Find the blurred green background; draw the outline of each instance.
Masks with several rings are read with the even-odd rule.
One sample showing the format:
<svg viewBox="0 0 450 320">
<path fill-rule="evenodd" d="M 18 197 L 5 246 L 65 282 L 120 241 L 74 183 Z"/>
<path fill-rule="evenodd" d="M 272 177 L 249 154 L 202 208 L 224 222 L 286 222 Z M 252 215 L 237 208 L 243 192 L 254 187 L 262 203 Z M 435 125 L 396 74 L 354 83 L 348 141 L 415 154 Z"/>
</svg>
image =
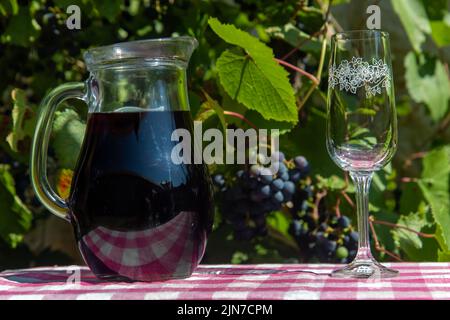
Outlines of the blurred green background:
<svg viewBox="0 0 450 320">
<path fill-rule="evenodd" d="M 193 55 L 188 71 L 190 100 L 193 117 L 205 120 L 205 128 L 219 126 L 218 114 L 224 111 L 235 112 L 243 117 L 224 116 L 228 126 L 248 128 L 243 116 L 261 128 L 282 127 L 281 148 L 288 157 L 303 155 L 309 160 L 312 170 L 307 182 L 314 194 L 311 209 L 317 206 L 331 217 L 338 211 L 354 219 L 354 210 L 351 205 L 354 195 L 351 185 L 346 185 L 344 174 L 331 161 L 325 149 L 324 124 L 329 37 L 336 31 L 366 29 L 367 6 L 375 4 L 381 8 L 381 29 L 390 32 L 399 127 L 399 147 L 393 163 L 375 177 L 371 194 L 372 237 L 377 258 L 386 261 L 450 261 L 450 206 L 449 189 L 450 157 L 449 69 L 450 47 L 450 25 L 449 0 L 320 1 L 294 0 L 277 1 L 235 0 L 212 1 L 66 0 L 43 1 L 0 0 L 0 269 L 56 264 L 83 263 L 77 251 L 70 226 L 54 217 L 38 203 L 29 182 L 29 163 L 30 145 L 40 101 L 50 89 L 64 82 L 85 80 L 88 76 L 82 55 L 87 48 L 124 41 L 184 35 L 196 36 L 200 45 Z M 226 49 L 233 48 L 208 26 L 209 17 L 216 17 L 223 23 L 229 23 L 250 34 L 272 49 L 275 57 L 286 62 L 288 66 L 274 65 L 273 72 L 286 67 L 296 103 L 286 107 L 291 111 L 289 118 L 281 118 L 281 105 L 270 110 L 267 105 L 254 108 L 229 96 L 225 78 L 220 79 L 222 69 L 216 63 Z M 293 216 L 283 210 L 267 214 L 268 234 L 243 241 L 234 236 L 234 226 L 223 211 L 219 195 L 216 206 L 216 222 L 204 259 L 205 263 L 315 262 L 324 260 L 300 249 L 301 245 L 292 230 Z M 62 105 L 55 122 L 49 153 L 49 177 L 63 197 L 67 195 L 73 167 L 81 144 L 85 125 L 86 107 L 76 102 Z M 66 8 L 74 3 L 81 8 L 81 30 L 69 30 L 66 26 Z M 230 178 L 239 167 L 210 167 L 212 174 L 219 172 Z M 320 78 L 319 84 L 295 71 L 292 65 Z M 218 107 L 206 117 L 202 110 L 212 108 L 204 93 L 216 101 Z"/>
</svg>

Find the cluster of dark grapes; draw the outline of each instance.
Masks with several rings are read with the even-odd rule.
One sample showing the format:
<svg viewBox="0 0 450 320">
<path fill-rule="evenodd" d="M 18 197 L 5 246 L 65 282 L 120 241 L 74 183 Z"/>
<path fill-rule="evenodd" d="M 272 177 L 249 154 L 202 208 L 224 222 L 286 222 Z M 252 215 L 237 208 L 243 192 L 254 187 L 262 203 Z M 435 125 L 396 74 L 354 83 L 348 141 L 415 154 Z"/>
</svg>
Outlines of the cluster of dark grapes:
<svg viewBox="0 0 450 320">
<path fill-rule="evenodd" d="M 305 187 L 295 195 L 294 204 L 291 210 L 293 218 L 289 231 L 296 241 L 299 247 L 302 260 L 306 262 L 329 262 L 348 263 L 352 261 L 356 254 L 358 239 L 358 234 L 353 228 L 351 224 L 351 220 L 345 215 L 336 216 L 328 211 L 322 202 L 315 208 L 310 204 L 314 202 L 314 194 L 311 185 Z"/>
<path fill-rule="evenodd" d="M 358 239 L 358 234 L 354 229 L 349 218 L 344 215 L 337 216 L 328 210 L 323 198 L 316 204 L 317 195 L 311 180 L 308 176 L 311 167 L 304 156 L 298 156 L 290 160 L 285 159 L 285 155 L 281 152 L 274 152 L 271 157 L 273 167 L 278 169 L 275 174 L 262 164 L 265 158 L 258 154 L 258 164 L 249 166 L 242 170 L 237 171 L 233 177 L 225 178 L 224 174 L 215 174 L 212 179 L 216 188 L 221 212 L 226 220 L 233 226 L 235 239 L 248 240 L 258 236 L 263 236 L 267 235 L 266 218 L 269 213 L 282 209 L 292 215 L 292 220 L 289 231 L 292 236 L 296 241 L 300 250 L 300 257 L 303 262 L 332 262 L 349 263 L 356 254 Z"/>
<path fill-rule="evenodd" d="M 287 161 L 283 152 L 278 151 L 271 154 L 271 168 L 277 170 L 273 170 L 262 164 L 269 162 L 262 154 L 257 155 L 258 163 L 245 168 L 236 172 L 235 176 L 227 181 L 222 174 L 217 174 L 213 176 L 213 182 L 219 191 L 219 199 L 221 211 L 234 228 L 235 238 L 243 240 L 248 240 L 258 236 L 263 236 L 267 234 L 266 221 L 267 214 L 281 209 L 281 207 L 291 203 L 296 191 L 298 182 L 309 174 L 309 165 L 307 160 L 302 156 L 298 156 L 291 160 Z"/>
</svg>

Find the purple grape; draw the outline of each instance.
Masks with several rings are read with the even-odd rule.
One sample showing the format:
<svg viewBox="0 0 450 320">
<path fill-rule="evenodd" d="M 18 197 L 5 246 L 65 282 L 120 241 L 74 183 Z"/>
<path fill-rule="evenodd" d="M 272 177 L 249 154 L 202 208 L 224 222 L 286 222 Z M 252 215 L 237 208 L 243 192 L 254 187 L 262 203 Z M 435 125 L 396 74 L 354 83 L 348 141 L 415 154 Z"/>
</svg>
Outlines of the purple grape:
<svg viewBox="0 0 450 320">
<path fill-rule="evenodd" d="M 288 172 L 286 171 L 287 172 L 283 172 L 279 175 L 282 180 L 285 181 L 289 181 L 290 177 Z"/>
<path fill-rule="evenodd" d="M 300 171 L 301 170 L 296 169 L 292 169 L 294 170 L 291 170 L 289 175 L 289 179 L 295 183 L 299 181 L 302 177 L 302 175 Z"/>
<path fill-rule="evenodd" d="M 280 203 L 282 203 L 284 201 L 284 197 L 282 192 L 280 191 L 277 192 L 273 195 L 273 199 Z"/>
<path fill-rule="evenodd" d="M 280 179 L 275 179 L 272 183 L 271 185 L 277 190 L 282 190 L 284 186 L 284 182 Z"/>
<path fill-rule="evenodd" d="M 273 181 L 273 177 L 270 173 L 269 175 L 268 172 L 264 172 L 265 174 L 260 176 L 261 182 L 266 183 L 264 184 L 269 184 Z"/>
<path fill-rule="evenodd" d="M 331 253 L 335 252 L 336 248 L 337 248 L 337 245 L 336 241 L 332 241 L 329 240 L 325 241 L 324 246 L 325 250 L 329 253 Z"/>
<path fill-rule="evenodd" d="M 244 177 L 245 171 L 243 170 L 238 170 L 236 173 L 236 177 L 240 178 Z"/>
<path fill-rule="evenodd" d="M 283 163 L 279 163 L 278 166 L 278 170 L 279 174 L 282 174 L 288 172 L 288 170 L 287 166 Z"/>
<path fill-rule="evenodd" d="M 306 158 L 302 156 L 298 156 L 294 158 L 294 162 L 297 168 L 303 173 L 308 173 L 309 169 L 309 164 Z"/>
<path fill-rule="evenodd" d="M 223 175 L 221 174 L 217 174 L 213 176 L 213 182 L 216 186 L 221 187 L 223 187 L 225 184 L 225 180 Z"/>
<path fill-rule="evenodd" d="M 349 234 L 350 240 L 351 242 L 356 243 L 358 242 L 359 238 L 359 234 L 357 232 L 353 231 Z"/>
<path fill-rule="evenodd" d="M 340 217 L 339 217 L 337 221 L 337 225 L 341 228 L 348 228 L 350 225 L 350 219 L 346 216 L 342 216 Z"/>
<path fill-rule="evenodd" d="M 269 185 L 263 185 L 265 186 L 261 187 L 260 192 L 264 197 L 269 197 L 271 192 L 271 189 Z"/>
<path fill-rule="evenodd" d="M 260 164 L 256 164 L 237 171 L 234 178 L 227 182 L 222 174 L 217 174 L 213 176 L 214 185 L 223 186 L 217 190 L 221 191 L 220 204 L 225 220 L 231 223 L 234 228 L 235 239 L 249 240 L 256 236 L 261 236 L 267 234 L 266 221 L 267 213 L 280 210 L 282 206 L 295 208 L 296 212 L 292 214 L 296 222 L 291 223 L 297 240 L 308 241 L 304 244 L 299 243 L 299 247 L 314 246 L 316 241 L 338 241 L 337 236 L 330 234 L 328 239 L 323 233 L 317 232 L 318 228 L 316 220 L 309 216 L 312 210 L 307 201 L 314 202 L 312 186 L 300 187 L 297 183 L 306 176 L 309 169 L 309 165 L 306 159 L 300 156 L 294 159 L 295 169 L 289 169 L 291 162 L 284 163 L 285 159 L 284 153 L 278 150 L 269 155 L 272 161 L 271 169 Z M 267 158 L 255 154 L 259 162 L 266 162 Z M 328 253 L 321 253 L 321 256 L 328 257 Z M 276 168 L 276 172 L 271 171 Z"/>
<path fill-rule="evenodd" d="M 290 181 L 285 181 L 284 184 L 283 191 L 287 194 L 293 195 L 295 192 L 296 188 L 294 183 Z"/>
<path fill-rule="evenodd" d="M 272 161 L 273 160 L 281 163 L 282 162 L 285 160 L 285 156 L 283 152 L 279 151 L 275 151 L 275 152 L 271 154 Z"/>
</svg>

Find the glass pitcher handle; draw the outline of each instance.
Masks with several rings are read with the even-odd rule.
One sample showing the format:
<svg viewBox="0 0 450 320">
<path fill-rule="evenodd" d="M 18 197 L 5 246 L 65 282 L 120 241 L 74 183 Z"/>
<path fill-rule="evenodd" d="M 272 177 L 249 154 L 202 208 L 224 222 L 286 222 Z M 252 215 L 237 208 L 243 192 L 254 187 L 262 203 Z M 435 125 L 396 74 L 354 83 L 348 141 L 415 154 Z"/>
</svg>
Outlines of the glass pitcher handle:
<svg viewBox="0 0 450 320">
<path fill-rule="evenodd" d="M 50 135 L 55 112 L 58 105 L 69 98 L 79 99 L 86 102 L 86 85 L 83 83 L 68 83 L 59 86 L 51 91 L 42 101 L 33 140 L 31 154 L 31 181 L 36 195 L 46 208 L 54 214 L 59 217 L 69 221 L 69 210 L 67 202 L 56 193 L 50 185 L 47 176 L 47 154 Z"/>
</svg>

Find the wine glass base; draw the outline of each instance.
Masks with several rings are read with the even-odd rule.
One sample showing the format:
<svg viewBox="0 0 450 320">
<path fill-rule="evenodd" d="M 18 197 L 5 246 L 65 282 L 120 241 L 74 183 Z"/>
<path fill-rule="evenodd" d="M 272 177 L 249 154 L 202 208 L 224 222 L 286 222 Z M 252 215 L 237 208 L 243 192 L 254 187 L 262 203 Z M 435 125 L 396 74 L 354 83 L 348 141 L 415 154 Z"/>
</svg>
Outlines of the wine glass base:
<svg viewBox="0 0 450 320">
<path fill-rule="evenodd" d="M 396 270 L 388 268 L 375 261 L 376 260 L 356 260 L 349 264 L 343 268 L 335 270 L 331 274 L 332 277 L 347 278 L 389 278 L 397 276 L 399 272 Z"/>
</svg>

